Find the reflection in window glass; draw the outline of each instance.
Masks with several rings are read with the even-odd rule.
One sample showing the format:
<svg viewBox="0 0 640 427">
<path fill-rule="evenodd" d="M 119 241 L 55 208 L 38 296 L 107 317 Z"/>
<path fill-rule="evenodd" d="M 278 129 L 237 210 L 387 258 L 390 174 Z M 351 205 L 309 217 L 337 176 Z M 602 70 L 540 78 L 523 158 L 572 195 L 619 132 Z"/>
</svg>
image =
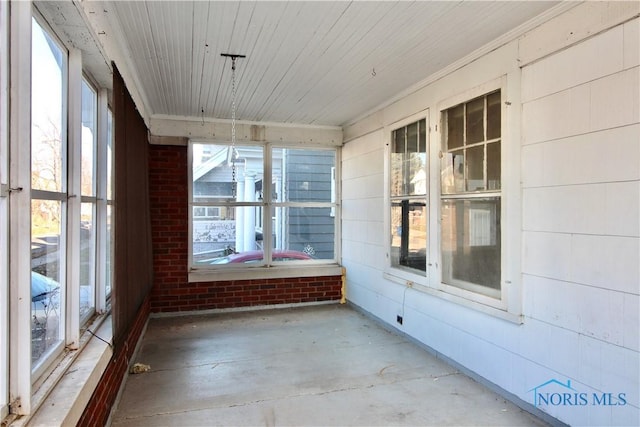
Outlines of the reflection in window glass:
<svg viewBox="0 0 640 427">
<path fill-rule="evenodd" d="M 425 201 L 420 199 L 416 200 L 406 200 L 396 201 L 392 202 L 391 211 L 391 250 L 390 254 L 392 267 L 399 267 L 403 266 L 423 271 L 426 271 L 427 224 L 427 211 Z"/>
<path fill-rule="evenodd" d="M 32 269 L 31 284 L 31 325 L 32 361 L 34 365 L 41 361 L 49 351 L 62 341 L 62 334 L 64 330 L 62 307 L 61 303 L 64 297 L 64 289 L 61 285 L 65 263 L 64 250 L 64 243 L 61 239 L 62 233 L 62 203 L 58 201 L 36 199 L 32 201 L 31 265 Z"/>
</svg>

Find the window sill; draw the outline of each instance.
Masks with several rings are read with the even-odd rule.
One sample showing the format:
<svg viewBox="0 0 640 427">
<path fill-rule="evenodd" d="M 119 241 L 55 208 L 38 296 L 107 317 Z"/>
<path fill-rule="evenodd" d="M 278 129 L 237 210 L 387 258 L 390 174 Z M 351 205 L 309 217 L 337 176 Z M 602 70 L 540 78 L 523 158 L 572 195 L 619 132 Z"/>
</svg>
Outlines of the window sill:
<svg viewBox="0 0 640 427">
<path fill-rule="evenodd" d="M 467 298 L 427 286 L 423 284 L 407 280 L 401 277 L 393 275 L 389 273 L 384 273 L 384 278 L 393 282 L 412 288 L 417 291 L 434 296 L 438 298 L 458 304 L 500 319 L 516 324 L 523 324 L 523 317 L 521 314 L 513 313 L 503 309 L 484 304 L 481 302 Z M 478 297 L 486 298 L 484 295 Z"/>
<path fill-rule="evenodd" d="M 34 425 L 76 425 L 82 415 L 87 404 L 107 367 L 112 356 L 112 348 L 105 342 L 95 337 L 91 336 L 77 355 L 67 364 L 66 368 L 52 374 L 57 382 L 51 387 L 34 414 L 30 417 L 23 417 L 15 421 L 11 426 Z M 94 333 L 107 341 L 111 341 L 112 333 L 112 318 L 108 314 Z"/>
<path fill-rule="evenodd" d="M 333 276 L 342 275 L 342 269 L 340 265 L 336 264 L 328 264 L 326 265 L 288 266 L 256 267 L 252 268 L 208 270 L 194 270 L 189 272 L 188 279 L 190 283 L 197 282 L 210 282 L 236 280 L 269 279 L 300 277 Z"/>
</svg>

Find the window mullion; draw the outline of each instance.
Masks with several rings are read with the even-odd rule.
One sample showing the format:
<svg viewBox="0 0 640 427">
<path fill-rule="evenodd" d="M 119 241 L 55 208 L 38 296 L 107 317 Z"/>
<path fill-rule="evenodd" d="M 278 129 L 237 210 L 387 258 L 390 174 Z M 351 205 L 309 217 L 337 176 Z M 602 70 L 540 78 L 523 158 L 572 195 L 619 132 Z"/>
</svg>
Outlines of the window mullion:
<svg viewBox="0 0 640 427">
<path fill-rule="evenodd" d="M 271 262 L 273 245 L 272 238 L 273 233 L 272 230 L 273 226 L 272 221 L 272 212 L 274 201 L 272 198 L 273 193 L 272 189 L 273 185 L 273 167 L 272 162 L 273 156 L 272 154 L 273 146 L 268 145 L 264 148 L 263 161 L 263 194 L 262 225 L 264 260 Z"/>
<path fill-rule="evenodd" d="M 31 302 L 30 287 L 22 285 L 31 282 L 31 194 L 31 144 L 26 142 L 31 141 L 31 53 L 32 11 L 30 2 L 12 2 L 10 12 L 11 44 L 10 55 L 11 95 L 10 100 L 10 151 L 11 165 L 9 183 L 11 188 L 22 188 L 22 190 L 10 192 L 10 229 L 12 233 L 10 241 L 10 290 L 12 297 L 10 307 L 10 333 L 9 380 L 10 409 L 13 414 L 28 415 L 31 411 Z"/>
<path fill-rule="evenodd" d="M 82 60 L 81 51 L 77 49 L 70 49 L 69 54 L 68 97 L 68 149 L 67 153 L 68 181 L 68 189 L 69 197 L 67 205 L 67 239 L 66 322 L 66 332 L 65 343 L 68 348 L 77 349 L 79 344 L 80 324 L 79 310 L 80 304 L 80 246 L 81 200 L 81 178 L 82 112 L 81 99 L 82 71 Z"/>
</svg>

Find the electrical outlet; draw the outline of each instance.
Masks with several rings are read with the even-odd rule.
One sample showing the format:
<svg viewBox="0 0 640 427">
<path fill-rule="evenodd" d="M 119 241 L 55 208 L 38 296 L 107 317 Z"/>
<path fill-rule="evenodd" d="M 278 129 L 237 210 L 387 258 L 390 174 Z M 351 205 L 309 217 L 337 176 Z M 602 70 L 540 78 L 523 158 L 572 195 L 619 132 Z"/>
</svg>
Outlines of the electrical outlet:
<svg viewBox="0 0 640 427">
<path fill-rule="evenodd" d="M 397 323 L 399 323 L 401 326 L 403 323 L 403 317 L 401 315 L 397 315 L 397 319 L 396 317 Z"/>
</svg>

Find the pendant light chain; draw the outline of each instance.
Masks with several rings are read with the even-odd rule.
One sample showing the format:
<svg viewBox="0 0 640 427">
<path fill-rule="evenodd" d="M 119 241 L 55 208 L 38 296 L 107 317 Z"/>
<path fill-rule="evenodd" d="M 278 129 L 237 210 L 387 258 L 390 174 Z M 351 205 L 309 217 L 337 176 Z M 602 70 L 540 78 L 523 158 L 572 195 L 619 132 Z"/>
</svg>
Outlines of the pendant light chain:
<svg viewBox="0 0 640 427">
<path fill-rule="evenodd" d="M 232 162 L 232 195 L 235 199 L 237 190 L 236 171 L 235 157 L 236 129 L 236 89 L 235 84 L 236 58 L 232 56 L 232 106 L 231 129 L 231 140 L 232 146 L 231 150 Z"/>
<path fill-rule="evenodd" d="M 236 78 L 235 74 L 236 70 L 236 58 L 245 58 L 245 55 L 223 53 L 221 56 L 226 57 L 230 57 L 232 61 L 232 94 L 231 129 L 231 152 L 232 174 L 232 197 L 236 198 L 237 185 L 236 172 L 236 147 L 235 149 L 236 140 Z"/>
</svg>

